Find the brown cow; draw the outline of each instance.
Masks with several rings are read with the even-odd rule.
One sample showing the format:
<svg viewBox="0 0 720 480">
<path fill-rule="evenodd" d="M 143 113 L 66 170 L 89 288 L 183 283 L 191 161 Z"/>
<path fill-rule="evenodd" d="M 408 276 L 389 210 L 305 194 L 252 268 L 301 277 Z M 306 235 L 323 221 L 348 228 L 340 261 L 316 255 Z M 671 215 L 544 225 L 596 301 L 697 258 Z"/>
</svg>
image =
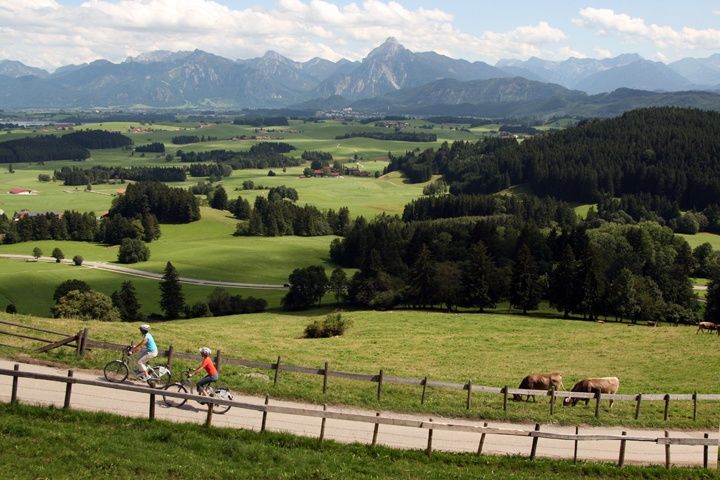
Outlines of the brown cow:
<svg viewBox="0 0 720 480">
<path fill-rule="evenodd" d="M 576 383 L 572 389 L 572 392 L 578 392 L 611 394 L 615 394 L 619 388 L 619 379 L 616 377 L 604 377 L 600 378 L 590 378 L 584 379 Z M 566 397 L 563 402 L 564 405 L 570 405 L 575 406 L 581 399 L 569 397 Z M 611 409 L 614 401 L 610 399 L 610 407 Z M 589 399 L 584 399 L 586 406 L 589 402 Z"/>
<path fill-rule="evenodd" d="M 699 322 L 698 325 L 698 329 L 696 332 L 696 334 L 702 331 L 708 330 L 711 333 L 716 330 L 717 330 L 717 326 L 715 323 L 711 322 Z"/>
<path fill-rule="evenodd" d="M 531 374 L 525 377 L 521 382 L 518 388 L 532 390 L 548 390 L 552 387 L 556 390 L 560 390 L 564 388 L 562 382 L 562 374 L 555 372 L 551 373 Z M 513 400 L 518 401 L 522 399 L 522 395 L 518 394 L 513 394 Z M 536 401 L 534 395 L 527 395 L 526 401 L 529 401 L 530 397 L 532 397 L 533 401 Z"/>
</svg>

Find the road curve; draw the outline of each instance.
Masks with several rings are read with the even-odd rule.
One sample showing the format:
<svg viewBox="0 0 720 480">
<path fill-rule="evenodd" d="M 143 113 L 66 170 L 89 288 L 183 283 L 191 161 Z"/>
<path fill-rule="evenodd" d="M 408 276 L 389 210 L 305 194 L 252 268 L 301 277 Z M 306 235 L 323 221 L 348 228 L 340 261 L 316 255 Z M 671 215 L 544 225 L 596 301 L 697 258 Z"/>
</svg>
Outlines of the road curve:
<svg viewBox="0 0 720 480">
<path fill-rule="evenodd" d="M 72 387 L 71 407 L 83 410 L 108 412 L 133 417 L 148 417 L 148 398 L 145 394 L 77 384 Z M 18 398 L 21 403 L 62 406 L 65 393 L 65 385 L 61 383 L 21 378 L 18 382 Z M 395 448 L 425 449 L 428 439 L 428 430 L 391 425 L 380 425 L 378 435 L 378 443 Z M 267 429 L 318 438 L 321 422 L 319 418 L 272 413 L 267 416 Z M 353 442 L 370 443 L 373 436 L 373 424 L 331 419 L 327 419 L 325 438 L 347 443 Z M 434 430 L 433 449 L 457 452 L 477 452 L 480 435 L 476 433 Z M 528 456 L 533 439 L 522 437 L 487 434 L 484 444 L 483 453 L 503 455 L 512 454 Z M 167 408 L 160 397 L 156 403 L 156 418 L 181 422 L 203 423 L 206 417 L 206 409 L 192 401 L 181 408 Z M 663 465 L 665 460 L 665 446 L 656 444 L 627 442 L 625 463 Z M 262 419 L 262 412 L 234 408 L 224 415 L 214 415 L 212 421 L 214 426 L 259 430 Z M 589 441 L 579 443 L 578 458 L 582 460 L 618 462 L 619 441 Z M 573 458 L 574 442 L 565 440 L 539 439 L 537 446 L 537 455 L 550 458 Z M 674 465 L 695 466 L 702 465 L 703 447 L 673 445 L 671 458 Z M 580 434 L 606 434 L 619 435 L 623 429 L 631 436 L 660 437 L 664 432 L 657 430 L 628 429 L 621 427 L 591 427 L 581 426 Z M 45 366 L 21 364 L 20 371 L 31 371 L 65 376 L 68 371 Z M 8 402 L 10 398 L 11 377 L 0 374 L 0 401 Z M 272 400 L 270 404 L 317 410 L 323 409 L 318 405 Z M 346 413 L 357 413 L 372 416 L 377 412 L 339 406 L 329 406 L 327 410 Z M 433 421 L 482 426 L 482 421 L 465 419 L 446 419 L 433 416 Z M 488 426 L 512 429 L 532 430 L 533 426 L 492 421 Z M 101 372 L 74 370 L 74 377 L 102 381 Z M 382 411 L 381 416 L 427 421 L 429 417 Z M 575 427 L 548 425 L 541 427 L 543 431 L 562 433 L 575 433 Z M 671 431 L 673 437 L 701 438 L 706 431 Z M 259 405 L 264 402 L 264 398 L 241 395 L 235 395 L 234 400 Z M 709 467 L 717 466 L 717 446 L 709 448 Z M 11 370 L 16 362 L 0 359 L 0 368 Z M 719 434 L 710 431 L 711 438 L 717 439 Z"/>
<path fill-rule="evenodd" d="M 272 290 L 287 290 L 286 286 L 278 284 L 269 284 L 249 283 L 233 282 L 199 279 L 180 276 L 179 279 L 180 283 L 192 285 L 205 286 L 212 286 L 228 288 L 245 289 Z M 119 265 L 107 262 L 89 261 L 84 261 L 82 267 L 113 272 L 116 273 L 154 280 L 162 280 L 162 274 L 124 267 Z M 37 259 L 33 256 L 29 255 L 9 254 L 0 254 L 0 258 L 28 261 L 39 261 L 55 263 L 56 259 L 52 257 L 48 257 L 44 256 Z M 60 262 L 72 265 L 73 261 L 65 259 Z"/>
</svg>

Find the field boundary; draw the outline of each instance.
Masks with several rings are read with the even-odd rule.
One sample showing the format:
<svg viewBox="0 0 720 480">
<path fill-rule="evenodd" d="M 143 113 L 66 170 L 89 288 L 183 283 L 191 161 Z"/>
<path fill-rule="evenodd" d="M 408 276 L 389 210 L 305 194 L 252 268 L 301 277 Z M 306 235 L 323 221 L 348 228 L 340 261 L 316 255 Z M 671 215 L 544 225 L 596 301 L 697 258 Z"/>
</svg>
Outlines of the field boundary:
<svg viewBox="0 0 720 480">
<path fill-rule="evenodd" d="M 184 393 L 170 392 L 149 387 L 123 384 L 114 384 L 102 381 L 76 378 L 71 369 L 66 376 L 42 373 L 20 371 L 20 364 L 15 364 L 13 369 L 0 369 L 0 375 L 9 376 L 12 380 L 10 404 L 18 403 L 19 378 L 23 378 L 62 383 L 66 384 L 63 408 L 68 409 L 72 406 L 72 385 L 83 385 L 139 393 L 148 395 L 148 420 L 154 420 L 157 395 L 181 399 L 200 401 L 214 405 L 227 405 L 239 409 L 262 412 L 260 431 L 265 432 L 268 415 L 272 413 L 321 419 L 318 441 L 323 442 L 327 419 L 374 424 L 371 446 L 377 445 L 377 438 L 380 425 L 390 425 L 427 430 L 427 443 L 425 451 L 429 457 L 433 451 L 433 431 L 438 430 L 475 433 L 480 435 L 477 454 L 481 455 L 487 435 L 498 435 L 522 437 L 530 437 L 532 441 L 528 455 L 531 460 L 535 460 L 539 439 L 561 440 L 574 442 L 574 453 L 573 460 L 577 462 L 578 442 L 615 441 L 619 442 L 617 465 L 621 467 L 625 464 L 626 447 L 628 442 L 642 442 L 665 446 L 665 468 L 671 468 L 671 445 L 702 446 L 702 464 L 705 469 L 709 468 L 709 448 L 720 445 L 720 438 L 710 438 L 710 433 L 704 433 L 702 438 L 674 437 L 667 431 L 661 436 L 628 435 L 624 430 L 621 435 L 603 434 L 579 434 L 576 426 L 576 434 L 558 433 L 543 431 L 541 424 L 535 424 L 535 429 L 488 427 L 486 422 L 484 426 L 466 425 L 389 416 L 373 415 L 332 411 L 324 404 L 322 410 L 274 405 L 269 405 L 269 396 L 262 405 Z M 208 427 L 212 426 L 213 408 L 208 406 L 204 425 Z"/>
<path fill-rule="evenodd" d="M 470 381 L 463 383 L 431 380 L 427 377 L 417 378 L 386 376 L 383 368 L 376 374 L 369 374 L 332 370 L 329 362 L 325 362 L 323 367 L 309 367 L 286 364 L 279 355 L 274 363 L 248 359 L 226 357 L 220 349 L 216 349 L 215 360 L 218 370 L 224 365 L 231 365 L 273 371 L 273 385 L 277 385 L 281 379 L 281 371 L 322 377 L 322 392 L 327 393 L 330 378 L 338 378 L 377 384 L 377 400 L 381 401 L 385 383 L 420 387 L 420 403 L 425 404 L 427 387 L 466 391 L 465 405 L 467 410 L 471 409 L 473 393 L 482 393 L 502 396 L 502 407 L 505 412 L 508 408 L 508 402 L 512 395 L 528 395 L 549 398 L 549 414 L 553 416 L 558 399 L 570 398 L 589 401 L 594 400 L 594 416 L 599 419 L 601 411 L 600 404 L 603 400 L 635 403 L 634 419 L 640 419 L 643 402 L 664 402 L 663 416 L 664 422 L 669 420 L 671 402 L 692 402 L 693 409 L 692 420 L 697 421 L 699 402 L 720 402 L 720 394 L 692 392 L 671 394 L 655 393 L 620 394 L 609 394 L 548 390 L 533 390 L 517 388 L 476 385 Z M 90 339 L 88 328 L 73 334 L 51 331 L 0 320 L 2 324 L 64 336 L 66 341 L 50 340 L 0 330 L 0 335 L 8 335 L 48 343 L 59 343 L 56 347 L 67 346 L 75 348 L 77 356 L 83 356 L 88 349 L 96 348 L 100 349 L 122 351 L 127 345 Z M 196 354 L 177 352 L 171 344 L 167 350 L 160 350 L 159 355 L 167 359 L 167 365 L 170 369 L 174 360 L 179 359 L 199 361 L 201 357 Z M 46 346 L 35 351 L 45 351 L 51 349 Z"/>
</svg>

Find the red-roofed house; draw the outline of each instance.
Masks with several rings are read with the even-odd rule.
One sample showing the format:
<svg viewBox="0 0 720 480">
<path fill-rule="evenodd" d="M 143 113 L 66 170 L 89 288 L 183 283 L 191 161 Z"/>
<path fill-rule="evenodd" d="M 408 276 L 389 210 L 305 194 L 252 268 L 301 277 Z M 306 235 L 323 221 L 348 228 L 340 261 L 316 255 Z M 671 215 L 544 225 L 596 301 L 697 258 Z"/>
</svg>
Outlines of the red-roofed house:
<svg viewBox="0 0 720 480">
<path fill-rule="evenodd" d="M 32 190 L 22 188 L 18 187 L 12 187 L 8 192 L 9 194 L 24 195 L 29 195 L 33 193 Z"/>
</svg>

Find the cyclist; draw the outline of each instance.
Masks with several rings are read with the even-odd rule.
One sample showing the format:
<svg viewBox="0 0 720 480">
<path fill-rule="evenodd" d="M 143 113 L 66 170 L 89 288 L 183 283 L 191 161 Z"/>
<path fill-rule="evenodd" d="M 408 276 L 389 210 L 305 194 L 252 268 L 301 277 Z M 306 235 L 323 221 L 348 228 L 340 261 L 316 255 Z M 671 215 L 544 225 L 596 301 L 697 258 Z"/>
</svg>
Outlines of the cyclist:
<svg viewBox="0 0 720 480">
<path fill-rule="evenodd" d="M 143 324 L 138 327 L 144 338 L 130 350 L 133 353 L 142 350 L 137 362 L 140 370 L 139 380 L 143 381 L 147 380 L 149 376 L 146 363 L 153 358 L 157 357 L 158 351 L 154 338 L 149 332 L 151 327 L 147 324 Z"/>
<path fill-rule="evenodd" d="M 197 382 L 197 390 L 199 395 L 206 395 L 205 386 L 212 382 L 216 382 L 219 377 L 218 370 L 210 357 L 211 351 L 209 347 L 202 347 L 199 351 L 203 359 L 199 367 L 189 373 L 189 377 L 194 375 L 203 369 L 205 369 L 207 375 Z"/>
</svg>

